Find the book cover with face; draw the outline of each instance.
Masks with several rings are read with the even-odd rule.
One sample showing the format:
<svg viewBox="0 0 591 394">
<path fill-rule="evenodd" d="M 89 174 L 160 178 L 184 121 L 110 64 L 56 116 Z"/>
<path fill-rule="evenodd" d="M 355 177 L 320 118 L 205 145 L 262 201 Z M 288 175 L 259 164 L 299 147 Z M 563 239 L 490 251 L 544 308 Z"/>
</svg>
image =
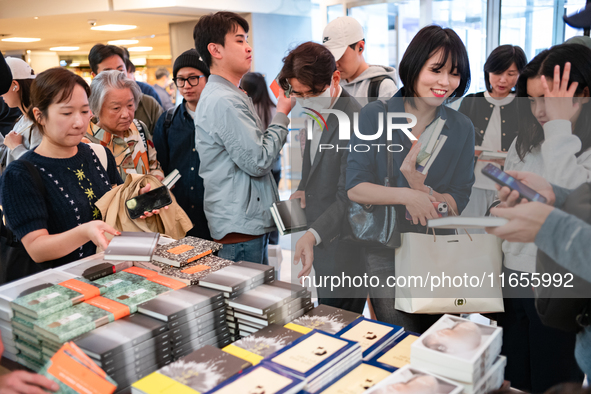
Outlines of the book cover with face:
<svg viewBox="0 0 591 394">
<path fill-rule="evenodd" d="M 305 374 L 313 368 L 331 357 L 338 351 L 346 346 L 348 342 L 319 333 L 313 333 L 311 336 L 280 354 L 273 358 L 272 361 L 280 365 L 287 367 L 300 373 Z"/>
</svg>

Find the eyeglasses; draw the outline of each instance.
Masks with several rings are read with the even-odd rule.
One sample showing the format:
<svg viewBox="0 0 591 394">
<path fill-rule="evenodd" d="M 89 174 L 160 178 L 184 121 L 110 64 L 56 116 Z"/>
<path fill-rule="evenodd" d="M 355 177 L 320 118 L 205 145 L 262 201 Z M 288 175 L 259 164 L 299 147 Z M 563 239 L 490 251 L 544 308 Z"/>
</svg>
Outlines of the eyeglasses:
<svg viewBox="0 0 591 394">
<path fill-rule="evenodd" d="M 191 87 L 197 86 L 199 84 L 200 78 L 204 78 L 205 76 L 203 75 L 199 75 L 201 76 L 190 76 L 190 77 L 186 79 L 178 77 L 173 79 L 175 83 L 175 84 L 178 88 L 182 88 L 185 86 L 185 82 L 188 82 Z"/>
</svg>

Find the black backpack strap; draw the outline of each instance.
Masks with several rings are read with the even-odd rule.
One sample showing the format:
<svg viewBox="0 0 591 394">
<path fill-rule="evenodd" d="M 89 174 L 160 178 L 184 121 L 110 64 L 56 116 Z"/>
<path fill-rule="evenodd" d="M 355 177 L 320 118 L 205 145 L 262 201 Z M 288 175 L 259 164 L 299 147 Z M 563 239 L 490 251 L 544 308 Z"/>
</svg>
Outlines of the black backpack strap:
<svg viewBox="0 0 591 394">
<path fill-rule="evenodd" d="M 179 104 L 178 106 L 168 109 L 167 112 L 165 120 L 163 126 L 163 134 L 166 134 L 172 123 L 172 121 L 177 112 L 177 111 L 180 106 Z"/>
<path fill-rule="evenodd" d="M 24 164 L 33 179 L 34 184 L 44 198 L 46 197 L 46 189 L 44 185 L 41 177 L 38 170 L 37 169 L 32 163 L 26 160 L 20 159 L 19 160 L 20 162 Z"/>
<path fill-rule="evenodd" d="M 393 80 L 390 76 L 386 75 L 380 75 L 382 76 L 377 76 L 372 78 L 369 85 L 368 92 L 368 101 L 370 102 L 374 101 L 378 98 L 379 94 L 379 88 L 382 82 L 386 79 Z"/>
</svg>

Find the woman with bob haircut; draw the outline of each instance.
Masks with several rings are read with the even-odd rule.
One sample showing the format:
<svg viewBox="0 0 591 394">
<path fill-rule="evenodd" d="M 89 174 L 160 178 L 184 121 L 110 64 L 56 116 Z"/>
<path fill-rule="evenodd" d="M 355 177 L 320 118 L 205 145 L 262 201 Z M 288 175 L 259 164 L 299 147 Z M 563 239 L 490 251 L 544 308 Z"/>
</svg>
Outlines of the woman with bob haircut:
<svg viewBox="0 0 591 394">
<path fill-rule="evenodd" d="M 529 106 L 521 106 L 519 134 L 509 149 L 505 165 L 505 171 L 526 171 L 540 175 L 551 183 L 564 188 L 573 189 L 591 180 L 591 48 L 578 44 L 562 44 L 541 52 L 525 67 L 517 83 L 517 96 L 529 99 Z M 506 377 L 516 389 L 534 392 L 543 392 L 553 385 L 568 381 L 582 382 L 583 376 L 577 365 L 574 355 L 576 336 L 572 333 L 563 332 L 543 326 L 537 314 L 534 303 L 534 291 L 530 288 L 526 288 L 509 297 L 505 297 L 505 312 L 497 315 L 498 324 L 503 327 L 503 352 L 508 358 Z M 511 275 L 525 278 L 536 272 L 536 262 L 537 248 L 534 243 L 524 243 L 503 241 L 502 247 L 504 254 L 504 270 L 507 277 Z"/>
<path fill-rule="evenodd" d="M 37 263 L 28 274 L 59 266 L 96 253 L 96 245 L 106 249 L 108 242 L 104 233 L 119 234 L 115 229 L 101 221 L 101 215 L 95 203 L 116 184 L 122 183 L 113 156 L 107 151 L 108 170 L 104 169 L 91 147 L 81 142 L 91 116 L 88 99 L 91 90 L 82 78 L 65 69 L 53 68 L 38 75 L 32 87 L 30 108 L 28 114 L 43 135 L 42 141 L 36 149 L 27 152 L 18 160 L 11 163 L 2 177 L 2 199 L 8 226 L 23 244 L 32 259 Z M 30 167 L 26 162 L 31 163 L 35 168 Z"/>
<path fill-rule="evenodd" d="M 494 49 L 489 56 L 484 66 L 484 76 L 486 91 L 468 95 L 463 99 L 459 111 L 471 119 L 475 128 L 475 141 L 477 151 L 507 152 L 511 144 L 517 135 L 519 114 L 518 105 L 513 89 L 517 83 L 520 74 L 528 62 L 524 52 L 519 46 L 503 45 Z M 497 191 L 494 182 L 481 173 L 482 168 L 489 163 L 482 161 L 476 161 L 474 169 L 475 181 L 469 202 L 462 214 L 471 217 L 483 217 L 497 196 Z M 500 160 L 495 163 L 499 167 L 504 165 L 504 160 Z M 479 229 L 470 231 L 476 233 L 485 233 Z"/>
<path fill-rule="evenodd" d="M 460 213 L 467 205 L 473 182 L 474 131 L 471 121 L 464 115 L 445 106 L 446 100 L 463 96 L 470 83 L 469 59 L 464 44 L 453 30 L 432 25 L 420 30 L 410 43 L 400 63 L 399 74 L 404 87 L 385 104 L 380 101 L 373 102 L 364 107 L 360 114 L 359 131 L 366 135 L 375 134 L 380 116 L 385 112 L 410 113 L 416 117 L 418 123 L 410 130 L 417 139 L 434 121 L 445 121 L 441 134 L 447 136 L 447 140 L 426 177 L 416 170 L 416 159 L 421 147 L 421 142 L 412 147 L 412 142 L 400 129 L 392 132 L 392 143 L 403 147 L 402 151 L 394 153 L 394 176 L 389 187 L 384 187 L 384 180 L 387 176 L 387 160 L 386 149 L 373 149 L 365 153 L 359 153 L 352 149 L 348 157 L 346 184 L 349 199 L 361 204 L 397 206 L 397 227 L 403 232 L 426 232 L 427 220 L 439 216 L 432 202 L 447 202 L 450 212 Z M 374 309 L 378 320 L 402 326 L 409 331 L 422 332 L 439 318 L 435 315 L 408 314 L 394 309 L 394 287 L 382 287 L 369 289 Z M 389 276 L 394 276 L 394 250 L 384 248 L 366 248 L 365 253 L 367 274 L 378 276 L 383 285 Z M 372 144 L 389 144 L 384 131 Z M 370 143 L 353 136 L 351 140 L 351 146 L 361 143 Z M 394 119 L 393 123 L 408 123 L 407 119 Z M 412 218 L 411 222 L 405 219 L 406 210 Z"/>
</svg>

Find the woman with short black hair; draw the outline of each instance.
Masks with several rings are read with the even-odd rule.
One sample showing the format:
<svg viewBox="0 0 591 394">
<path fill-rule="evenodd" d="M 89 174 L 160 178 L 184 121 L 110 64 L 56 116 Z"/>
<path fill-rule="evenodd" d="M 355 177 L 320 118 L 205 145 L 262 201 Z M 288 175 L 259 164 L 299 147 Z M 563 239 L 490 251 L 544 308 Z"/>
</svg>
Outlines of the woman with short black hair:
<svg viewBox="0 0 591 394">
<path fill-rule="evenodd" d="M 459 110 L 471 119 L 475 128 L 475 140 L 477 154 L 482 151 L 507 152 L 511 144 L 517 135 L 519 111 L 513 90 L 522 71 L 528 62 L 524 52 L 519 46 L 507 45 L 501 45 L 491 52 L 484 66 L 484 75 L 486 91 L 468 95 L 463 99 Z M 488 208 L 494 201 L 497 195 L 494 182 L 483 175 L 480 170 L 488 163 L 484 161 L 479 161 L 475 157 L 475 181 L 469 203 L 462 215 L 473 217 L 484 216 Z M 505 164 L 503 159 L 495 162 L 499 167 Z M 485 233 L 479 229 L 470 231 L 476 233 Z"/>
<path fill-rule="evenodd" d="M 464 44 L 453 30 L 434 25 L 421 29 L 410 43 L 400 64 L 399 73 L 404 86 L 387 103 L 387 109 L 381 101 L 372 102 L 363 108 L 359 117 L 359 130 L 366 138 L 379 128 L 378 123 L 384 112 L 395 113 L 410 113 L 416 117 L 417 123 L 412 128 L 412 134 L 423 142 L 422 134 L 428 137 L 437 123 L 444 122 L 441 134 L 448 138 L 426 176 L 416 170 L 417 156 L 422 144 L 418 143 L 412 148 L 412 141 L 400 130 L 392 131 L 392 140 L 388 143 L 385 129 L 375 141 L 365 141 L 356 135 L 351 137 L 351 147 L 360 144 L 373 144 L 373 150 L 362 153 L 352 148 L 348 157 L 346 183 L 349 199 L 360 204 L 397 206 L 397 226 L 401 231 L 425 233 L 427 220 L 439 216 L 432 202 L 447 202 L 451 211 L 461 212 L 467 204 L 473 182 L 474 133 L 472 124 L 467 117 L 444 105 L 448 99 L 463 96 L 470 83 L 470 73 L 468 57 Z M 423 332 L 439 317 L 432 315 L 407 314 L 394 309 L 394 287 L 386 287 L 387 278 L 394 276 L 394 250 L 384 248 L 367 248 L 365 252 L 367 276 L 378 276 L 383 287 L 371 287 L 369 291 L 377 319 L 402 326 L 408 331 Z M 378 145 L 385 146 L 389 143 L 402 146 L 403 150 L 394 154 L 394 167 L 390 187 L 383 186 L 388 173 L 386 148 L 377 149 Z M 394 119 L 393 123 L 407 123 L 407 119 Z M 411 221 L 405 219 L 406 210 L 411 217 Z"/>
</svg>

